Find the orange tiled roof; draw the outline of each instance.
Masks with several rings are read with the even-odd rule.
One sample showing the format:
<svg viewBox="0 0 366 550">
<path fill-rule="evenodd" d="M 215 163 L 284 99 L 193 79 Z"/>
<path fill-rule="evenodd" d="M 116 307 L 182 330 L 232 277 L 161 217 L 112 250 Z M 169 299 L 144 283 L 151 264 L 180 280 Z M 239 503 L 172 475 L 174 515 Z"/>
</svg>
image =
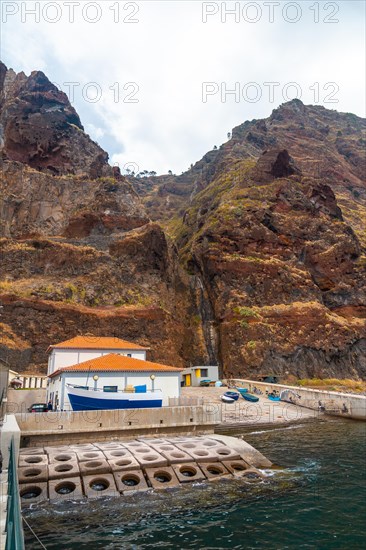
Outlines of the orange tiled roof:
<svg viewBox="0 0 366 550">
<path fill-rule="evenodd" d="M 51 378 L 65 372 L 118 372 L 171 372 L 179 372 L 185 369 L 183 369 L 133 358 L 113 353 L 93 359 L 74 365 L 59 369 L 50 375 L 48 376 Z"/>
<path fill-rule="evenodd" d="M 85 336 L 77 336 L 73 338 L 57 344 L 49 346 L 49 349 L 57 348 L 64 349 L 74 348 L 75 349 L 122 349 L 131 350 L 135 349 L 140 350 L 147 350 L 151 348 L 140 346 L 140 345 L 123 340 L 116 337 L 102 337 L 98 336 L 89 335 Z"/>
</svg>

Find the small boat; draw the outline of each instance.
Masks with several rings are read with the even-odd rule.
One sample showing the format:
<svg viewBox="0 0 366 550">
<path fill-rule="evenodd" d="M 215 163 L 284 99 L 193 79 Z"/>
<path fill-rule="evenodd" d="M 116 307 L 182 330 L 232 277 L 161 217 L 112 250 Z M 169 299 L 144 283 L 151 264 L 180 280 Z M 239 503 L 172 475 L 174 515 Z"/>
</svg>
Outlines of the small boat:
<svg viewBox="0 0 366 550">
<path fill-rule="evenodd" d="M 225 392 L 224 396 L 228 397 L 236 401 L 239 398 L 240 394 L 236 392 L 228 391 L 226 392 Z"/>
<path fill-rule="evenodd" d="M 281 401 L 281 400 L 280 396 L 279 396 L 272 394 L 268 394 L 268 396 L 267 396 L 269 400 L 277 402 Z"/>
<path fill-rule="evenodd" d="M 66 384 L 66 388 L 73 411 L 94 410 L 134 409 L 141 408 L 155 408 L 162 407 L 162 402 L 163 398 L 161 390 L 148 391 L 144 392 L 138 391 L 134 393 L 128 392 L 106 392 L 102 390 L 93 390 L 86 387 L 78 387 L 70 384 Z"/>
<path fill-rule="evenodd" d="M 220 396 L 221 401 L 228 404 L 231 403 L 235 403 L 236 400 L 234 398 L 230 397 L 225 394 L 224 394 Z"/>
<path fill-rule="evenodd" d="M 247 393 L 248 393 L 248 389 L 246 388 L 242 388 L 236 387 L 236 389 L 242 396 Z"/>
<path fill-rule="evenodd" d="M 260 398 L 252 394 L 248 393 L 243 393 L 242 396 L 245 400 L 252 402 L 258 402 Z"/>
</svg>

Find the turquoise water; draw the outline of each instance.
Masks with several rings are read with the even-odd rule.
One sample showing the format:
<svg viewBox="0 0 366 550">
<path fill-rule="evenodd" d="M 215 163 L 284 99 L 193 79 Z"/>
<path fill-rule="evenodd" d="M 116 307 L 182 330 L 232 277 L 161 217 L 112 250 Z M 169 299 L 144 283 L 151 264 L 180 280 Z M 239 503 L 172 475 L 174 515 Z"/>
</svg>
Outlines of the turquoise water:
<svg viewBox="0 0 366 550">
<path fill-rule="evenodd" d="M 244 431 L 244 438 L 279 466 L 266 482 L 256 486 L 240 481 L 225 481 L 195 485 L 166 492 L 136 495 L 126 498 L 90 502 L 47 505 L 25 512 L 25 516 L 48 550 L 101 549 L 227 549 L 360 549 L 366 546 L 366 423 L 336 420 L 266 430 L 256 429 Z M 26 549 L 38 550 L 40 546 L 26 528 Z"/>
</svg>

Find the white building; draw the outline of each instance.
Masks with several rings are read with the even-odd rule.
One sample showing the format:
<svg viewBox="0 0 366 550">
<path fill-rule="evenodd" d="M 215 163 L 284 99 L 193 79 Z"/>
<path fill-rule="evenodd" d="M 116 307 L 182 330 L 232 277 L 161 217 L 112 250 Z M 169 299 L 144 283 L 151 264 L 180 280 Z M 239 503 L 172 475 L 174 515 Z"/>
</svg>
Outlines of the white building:
<svg viewBox="0 0 366 550">
<path fill-rule="evenodd" d="M 219 366 L 195 366 L 182 370 L 181 375 L 181 381 L 183 386 L 199 386 L 201 381 L 206 380 L 210 380 L 212 383 L 219 380 Z"/>
<path fill-rule="evenodd" d="M 75 339 L 50 347 L 51 351 L 49 365 L 49 383 L 47 391 L 47 401 L 51 400 L 54 409 L 63 410 L 72 410 L 65 386 L 69 384 L 112 392 L 124 390 L 128 387 L 146 385 L 148 390 L 162 390 L 164 407 L 169 404 L 169 398 L 180 397 L 180 374 L 183 369 L 146 361 L 146 348 L 114 338 L 98 338 L 100 347 L 87 348 L 85 339 L 90 337 L 76 337 Z M 112 340 L 116 346 L 111 354 Z M 85 359 L 88 354 L 92 354 L 93 358 Z"/>
<path fill-rule="evenodd" d="M 48 377 L 57 370 L 64 367 L 74 365 L 112 353 L 143 360 L 146 360 L 146 353 L 150 348 L 141 346 L 115 337 L 102 337 L 88 335 L 84 336 L 77 336 L 71 339 L 58 344 L 49 346 L 48 351 L 50 351 L 48 362 Z"/>
</svg>

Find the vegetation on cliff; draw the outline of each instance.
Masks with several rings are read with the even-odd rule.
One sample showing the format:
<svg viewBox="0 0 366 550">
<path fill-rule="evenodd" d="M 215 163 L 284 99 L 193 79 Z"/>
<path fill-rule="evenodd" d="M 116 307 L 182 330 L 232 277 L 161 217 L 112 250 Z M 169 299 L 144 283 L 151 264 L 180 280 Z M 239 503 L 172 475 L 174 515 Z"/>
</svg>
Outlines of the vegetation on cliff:
<svg viewBox="0 0 366 550">
<path fill-rule="evenodd" d="M 45 368 L 47 345 L 86 332 L 102 335 L 115 335 L 151 346 L 154 360 L 177 365 L 220 363 L 223 376 L 234 377 L 268 372 L 305 378 L 366 376 L 366 298 L 365 293 L 366 197 L 364 148 L 366 121 L 355 116 L 306 105 L 297 100 L 281 105 L 268 119 L 248 121 L 234 129 L 227 143 L 208 153 L 182 175 L 126 177 L 108 165 L 108 155 L 84 133 L 80 120 L 65 95 L 58 91 L 41 72 L 17 75 L 0 64 L 0 120 L 1 124 L 0 223 L 0 289 L 2 338 L 0 352 L 16 369 Z"/>
</svg>

